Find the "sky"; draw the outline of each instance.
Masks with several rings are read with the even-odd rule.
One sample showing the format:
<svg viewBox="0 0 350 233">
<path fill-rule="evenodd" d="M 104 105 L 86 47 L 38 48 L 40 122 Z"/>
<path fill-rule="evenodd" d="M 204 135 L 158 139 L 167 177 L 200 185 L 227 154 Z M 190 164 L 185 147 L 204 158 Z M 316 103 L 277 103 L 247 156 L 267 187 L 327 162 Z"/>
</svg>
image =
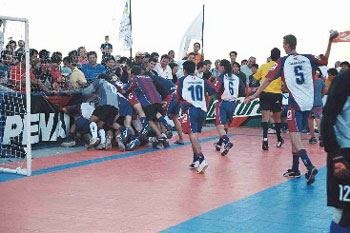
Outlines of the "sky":
<svg viewBox="0 0 350 233">
<path fill-rule="evenodd" d="M 253 0 L 247 1 L 210 0 L 132 0 L 133 54 L 138 51 L 151 53 L 155 51 L 162 55 L 172 49 L 177 53 L 183 36 L 187 28 L 205 5 L 204 51 L 205 59 L 229 59 L 229 51 L 238 51 L 237 62 L 255 55 L 258 64 L 264 64 L 273 47 L 279 48 L 285 54 L 282 47 L 283 36 L 287 34 L 293 34 L 298 38 L 297 52 L 319 55 L 325 53 L 330 28 L 341 31 L 350 30 L 349 0 L 295 0 L 291 1 L 281 0 Z M 102 0 L 94 2 L 83 0 L 62 0 L 58 1 L 44 0 L 1 0 L 0 16 L 7 16 L 28 18 L 30 25 L 30 47 L 39 49 L 46 49 L 50 51 L 61 51 L 65 55 L 70 51 L 84 45 L 88 51 L 97 51 L 101 59 L 100 46 L 104 41 L 104 35 L 110 35 L 110 41 L 115 48 L 113 54 L 129 55 L 129 51 L 119 51 L 118 35 L 120 22 L 126 0 Z M 350 61 L 350 43 L 334 43 L 329 60 L 329 67 L 334 66 L 335 61 Z M 24 36 L 18 31 L 13 31 L 14 40 L 20 39 Z"/>
</svg>

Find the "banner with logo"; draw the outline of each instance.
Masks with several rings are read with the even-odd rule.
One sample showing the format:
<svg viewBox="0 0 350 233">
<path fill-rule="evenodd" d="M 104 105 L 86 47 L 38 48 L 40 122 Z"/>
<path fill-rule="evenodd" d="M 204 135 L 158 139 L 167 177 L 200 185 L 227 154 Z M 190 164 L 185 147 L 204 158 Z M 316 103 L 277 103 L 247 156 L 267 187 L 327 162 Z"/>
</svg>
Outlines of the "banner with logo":
<svg viewBox="0 0 350 233">
<path fill-rule="evenodd" d="M 53 142 L 57 141 L 61 138 L 65 138 L 69 132 L 70 128 L 71 120 L 69 116 L 60 111 L 61 107 L 75 104 L 76 100 L 80 99 L 81 94 L 64 93 L 66 94 L 55 95 L 49 96 L 41 94 L 32 94 L 31 115 L 30 119 L 31 123 L 30 129 L 31 133 L 30 144 L 35 144 L 43 142 Z M 12 145 L 18 143 L 23 145 L 27 144 L 26 137 L 23 137 L 23 132 L 28 130 L 26 125 L 25 94 L 16 93 L 14 92 L 10 93 L 0 92 L 0 138 L 1 146 Z"/>
<path fill-rule="evenodd" d="M 339 36 L 334 39 L 333 38 L 333 42 L 350 42 L 350 31 L 346 31 L 342 32 L 339 32 Z"/>
<path fill-rule="evenodd" d="M 233 121 L 231 125 L 231 127 L 237 127 L 242 125 L 249 119 L 253 117 L 260 116 L 261 116 L 261 111 L 259 98 L 257 98 L 253 100 L 246 105 L 243 101 L 244 101 L 245 97 L 241 97 L 237 99 L 235 113 L 234 111 Z M 208 107 L 206 121 L 212 121 L 216 119 L 216 113 L 215 108 L 218 101 L 215 96 L 213 96 Z M 282 105 L 288 105 L 288 101 L 289 95 L 288 93 L 283 93 L 282 96 Z"/>
</svg>

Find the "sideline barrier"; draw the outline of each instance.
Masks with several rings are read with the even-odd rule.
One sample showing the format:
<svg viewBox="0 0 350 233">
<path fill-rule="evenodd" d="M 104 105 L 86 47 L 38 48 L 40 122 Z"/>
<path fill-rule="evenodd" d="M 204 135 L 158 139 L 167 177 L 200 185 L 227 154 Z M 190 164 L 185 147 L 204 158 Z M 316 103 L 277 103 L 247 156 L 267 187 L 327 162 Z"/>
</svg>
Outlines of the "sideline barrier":
<svg viewBox="0 0 350 233">
<path fill-rule="evenodd" d="M 245 97 L 240 97 L 237 99 L 236 108 L 234 114 L 232 124 L 231 122 L 230 127 L 246 126 L 253 127 L 261 127 L 261 109 L 259 104 L 260 102 L 258 97 L 246 105 L 243 101 L 244 101 Z M 215 122 L 216 113 L 215 108 L 218 101 L 216 97 L 217 96 L 213 96 L 208 106 L 208 110 L 206 118 L 206 122 Z M 282 105 L 288 105 L 288 101 L 289 95 L 288 93 L 282 93 Z"/>
<path fill-rule="evenodd" d="M 31 106 L 31 126 L 29 130 L 31 131 L 31 144 L 37 144 L 43 142 L 55 142 L 66 137 L 69 132 L 71 122 L 71 118 L 60 110 L 62 107 L 75 104 L 80 100 L 82 96 L 80 92 L 61 92 L 57 94 L 42 92 L 33 93 L 31 97 L 32 101 Z M 11 107 L 16 107 L 15 99 L 25 99 L 25 94 L 14 92 L 0 92 L 0 141 L 2 145 L 8 145 L 13 143 L 14 139 L 22 138 L 23 132 L 27 130 L 25 123 L 24 125 L 26 114 L 15 115 L 10 111 Z M 21 140 L 22 144 L 26 144 L 26 140 Z"/>
</svg>

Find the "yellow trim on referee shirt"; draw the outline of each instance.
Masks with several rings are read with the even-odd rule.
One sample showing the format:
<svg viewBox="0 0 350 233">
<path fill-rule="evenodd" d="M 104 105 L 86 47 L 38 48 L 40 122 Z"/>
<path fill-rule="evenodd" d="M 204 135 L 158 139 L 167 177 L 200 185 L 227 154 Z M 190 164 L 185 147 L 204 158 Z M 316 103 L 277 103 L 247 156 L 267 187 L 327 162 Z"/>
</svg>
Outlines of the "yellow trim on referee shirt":
<svg viewBox="0 0 350 233">
<path fill-rule="evenodd" d="M 261 85 L 264 81 L 266 76 L 270 70 L 271 68 L 275 63 L 275 61 L 269 61 L 271 62 L 261 65 L 255 74 L 253 75 L 255 80 L 260 80 Z M 264 92 L 273 93 L 282 93 L 281 85 L 282 85 L 281 77 L 278 78 L 270 83 L 264 90 Z"/>
</svg>

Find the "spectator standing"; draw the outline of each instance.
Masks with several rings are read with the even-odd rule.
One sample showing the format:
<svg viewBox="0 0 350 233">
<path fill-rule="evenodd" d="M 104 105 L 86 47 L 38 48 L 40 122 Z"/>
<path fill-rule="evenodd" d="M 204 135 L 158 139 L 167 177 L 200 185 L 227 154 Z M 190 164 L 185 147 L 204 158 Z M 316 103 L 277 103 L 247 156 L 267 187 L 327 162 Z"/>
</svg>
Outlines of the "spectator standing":
<svg viewBox="0 0 350 233">
<path fill-rule="evenodd" d="M 135 55 L 135 60 L 133 66 L 137 66 L 141 68 L 141 70 L 145 70 L 145 68 L 144 55 L 142 52 L 137 52 Z"/>
<path fill-rule="evenodd" d="M 220 59 L 216 59 L 218 60 L 215 60 L 214 66 L 215 66 L 214 68 L 210 70 L 213 76 L 215 77 L 219 77 L 220 75 L 219 69 Z"/>
<path fill-rule="evenodd" d="M 77 51 L 78 51 L 78 64 L 82 65 L 88 63 L 89 61 L 88 62 L 87 52 L 85 48 L 86 47 L 80 46 L 82 47 L 79 47 Z"/>
<path fill-rule="evenodd" d="M 97 63 L 97 55 L 95 51 L 90 51 L 87 55 L 89 63 L 83 64 L 82 66 L 82 70 L 88 83 L 92 83 L 97 77 L 98 75 L 107 73 L 106 72 L 106 70 L 104 66 L 100 64 Z"/>
<path fill-rule="evenodd" d="M 327 89 L 329 89 L 331 85 L 331 84 L 336 77 L 337 77 L 338 73 L 337 69 L 333 68 L 332 68 L 327 71 L 328 75 L 328 77 L 325 82 L 326 84 Z"/>
<path fill-rule="evenodd" d="M 109 37 L 107 34 L 105 37 L 105 43 L 101 44 L 100 49 L 102 53 L 102 59 L 103 63 L 105 59 L 108 55 L 111 55 L 113 51 L 113 47 L 112 44 L 109 43 Z"/>
<path fill-rule="evenodd" d="M 71 69 L 72 72 L 71 73 L 69 77 L 69 80 L 71 88 L 74 91 L 80 91 L 82 87 L 85 87 L 87 83 L 87 81 L 84 74 L 81 70 L 77 68 L 76 64 L 72 61 L 71 57 L 66 57 L 65 56 L 64 61 L 66 60 L 66 66 Z"/>
<path fill-rule="evenodd" d="M 174 63 L 175 61 L 174 57 L 175 59 L 175 54 L 174 50 L 171 50 L 168 52 L 169 60 L 170 63 Z"/>
<path fill-rule="evenodd" d="M 166 54 L 165 54 L 161 56 L 161 58 L 160 63 L 157 63 L 154 69 L 158 74 L 160 76 L 166 79 L 172 80 L 173 78 L 172 71 L 169 65 L 169 56 Z"/>
<path fill-rule="evenodd" d="M 238 55 L 236 51 L 231 51 L 229 54 L 230 59 L 231 63 L 232 66 L 233 64 L 234 63 L 235 63 L 237 58 L 237 54 Z"/>
<path fill-rule="evenodd" d="M 202 54 L 199 53 L 199 51 L 201 48 L 201 44 L 199 42 L 195 42 L 193 45 L 193 52 L 195 56 L 194 61 L 196 65 L 201 61 L 203 60 L 203 58 Z M 188 57 L 189 56 L 189 52 L 186 56 Z"/>
<path fill-rule="evenodd" d="M 247 79 L 245 85 L 248 86 L 249 84 L 249 79 L 250 75 L 252 75 L 253 74 L 252 69 L 252 65 L 256 63 L 256 58 L 252 56 L 248 59 L 248 64 L 246 65 L 242 65 L 240 69 L 240 71 L 244 73 L 246 75 Z"/>
<path fill-rule="evenodd" d="M 311 111 L 308 121 L 309 128 L 311 136 L 309 142 L 311 144 L 317 144 L 317 140 L 315 136 L 314 123 L 315 120 L 317 125 L 318 130 L 320 130 L 320 124 L 322 116 L 323 104 L 322 98 L 327 92 L 326 84 L 324 82 L 321 78 L 321 71 L 318 67 L 315 73 L 314 84 L 315 88 L 314 89 L 314 105 Z M 323 144 L 321 136 L 320 135 L 319 140 L 320 146 L 323 146 Z"/>
</svg>

